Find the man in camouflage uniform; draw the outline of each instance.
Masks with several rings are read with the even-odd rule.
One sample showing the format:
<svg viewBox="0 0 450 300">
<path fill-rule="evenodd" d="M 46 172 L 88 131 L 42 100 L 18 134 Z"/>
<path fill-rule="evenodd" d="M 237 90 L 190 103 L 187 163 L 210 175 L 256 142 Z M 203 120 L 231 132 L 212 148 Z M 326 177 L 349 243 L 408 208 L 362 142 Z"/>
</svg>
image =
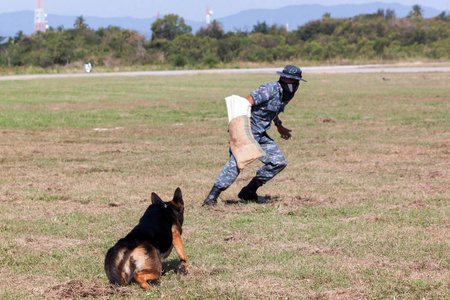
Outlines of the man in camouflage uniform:
<svg viewBox="0 0 450 300">
<path fill-rule="evenodd" d="M 283 139 L 287 140 L 292 138 L 290 133 L 291 131 L 283 126 L 281 121 L 278 116 L 280 112 L 284 112 L 285 107 L 293 97 L 299 86 L 300 80 L 305 81 L 302 77 L 302 72 L 300 68 L 291 65 L 287 65 L 282 72 L 275 72 L 280 75 L 279 81 L 272 82 L 261 85 L 255 90 L 251 92 L 247 99 L 252 105 L 250 122 L 253 136 L 267 155 L 259 159 L 264 165 L 257 171 L 256 175 L 247 186 L 242 189 L 238 195 L 239 198 L 248 201 L 263 202 L 264 198 L 258 196 L 256 192 L 258 188 L 267 182 L 280 172 L 287 166 L 287 162 L 280 149 L 272 139 L 266 132 L 271 126 L 272 121 Z M 203 206 L 213 206 L 217 204 L 217 199 L 221 192 L 227 189 L 236 179 L 240 172 L 237 166 L 236 160 L 230 150 L 230 159 L 226 164 L 218 176 L 211 191 L 204 201 Z"/>
</svg>

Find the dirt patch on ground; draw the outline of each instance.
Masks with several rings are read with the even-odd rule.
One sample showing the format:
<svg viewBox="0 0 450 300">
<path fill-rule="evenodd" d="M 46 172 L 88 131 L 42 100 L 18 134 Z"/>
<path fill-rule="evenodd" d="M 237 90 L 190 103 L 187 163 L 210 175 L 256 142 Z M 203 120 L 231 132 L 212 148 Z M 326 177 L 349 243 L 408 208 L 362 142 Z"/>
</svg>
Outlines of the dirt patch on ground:
<svg viewBox="0 0 450 300">
<path fill-rule="evenodd" d="M 80 280 L 71 280 L 71 281 L 51 287 L 45 291 L 45 295 L 46 299 L 68 299 L 91 298 L 95 298 L 112 296 L 119 297 L 126 297 L 135 295 L 135 292 L 129 288 L 125 287 L 118 287 L 103 283 L 99 282 L 88 282 Z"/>
<path fill-rule="evenodd" d="M 410 203 L 405 204 L 400 207 L 405 208 L 413 208 L 411 209 L 418 208 L 425 208 L 430 207 L 430 206 L 426 204 L 421 200 L 417 200 Z"/>
<path fill-rule="evenodd" d="M 338 254 L 342 252 L 340 249 L 334 249 L 330 247 L 323 246 L 317 245 L 313 245 L 305 243 L 294 243 L 290 244 L 278 244 L 279 249 L 281 249 L 287 251 L 294 251 L 299 252 L 303 255 L 334 255 Z"/>
<path fill-rule="evenodd" d="M 353 288 L 348 288 L 350 289 L 338 289 L 325 292 L 315 293 L 309 296 L 308 298 L 311 299 L 321 300 L 322 299 L 345 300 L 351 300 L 368 299 L 368 297 L 366 293 L 357 289 Z"/>
<path fill-rule="evenodd" d="M 13 201 L 15 202 L 10 201 L 9 203 L 14 203 L 14 208 L 9 211 L 5 211 L 1 214 L 5 220 L 21 220 L 28 221 L 44 219 L 51 220 L 56 220 L 69 214 L 84 212 L 89 212 L 99 214 L 108 213 L 120 204 L 114 203 L 109 204 L 97 203 L 83 203 L 72 201 L 67 201 L 65 200 L 57 202 L 45 201 L 38 201 L 36 198 L 31 205 L 29 201 L 23 200 Z"/>
<path fill-rule="evenodd" d="M 326 201 L 310 195 L 297 195 L 293 197 L 286 197 L 282 199 L 281 198 L 281 203 L 287 206 L 305 206 L 309 207 L 320 206 L 325 206 L 327 205 Z"/>
<path fill-rule="evenodd" d="M 30 237 L 26 238 L 16 239 L 15 242 L 20 246 L 25 247 L 30 250 L 43 251 L 48 251 L 56 248 L 60 249 L 74 247 L 83 244 L 87 244 L 87 242 L 85 241 L 55 237 Z"/>
<path fill-rule="evenodd" d="M 329 118 L 330 117 L 326 118 L 319 118 L 316 120 L 320 123 L 334 123 L 338 122 L 333 118 Z"/>
<path fill-rule="evenodd" d="M 189 277 L 181 277 L 184 278 L 191 278 L 193 279 L 198 278 L 198 279 L 206 277 L 215 275 L 226 272 L 232 271 L 232 268 L 223 266 L 216 266 L 208 268 L 204 267 L 200 267 L 192 266 L 189 269 Z"/>
<path fill-rule="evenodd" d="M 57 284 L 57 280 L 53 277 L 49 276 L 37 275 L 25 274 L 21 274 L 3 269 L 4 270 L 0 270 L 0 299 L 4 299 L 4 293 L 19 293 L 25 294 L 29 297 L 35 296 L 36 298 L 43 295 L 44 290 L 48 287 L 52 285 Z"/>
</svg>

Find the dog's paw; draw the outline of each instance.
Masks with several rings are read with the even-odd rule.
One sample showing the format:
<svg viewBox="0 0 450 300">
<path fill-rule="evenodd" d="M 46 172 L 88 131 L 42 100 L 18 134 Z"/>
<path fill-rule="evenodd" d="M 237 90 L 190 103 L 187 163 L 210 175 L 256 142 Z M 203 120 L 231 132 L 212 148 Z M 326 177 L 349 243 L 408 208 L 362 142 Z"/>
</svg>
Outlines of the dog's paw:
<svg viewBox="0 0 450 300">
<path fill-rule="evenodd" d="M 179 265 L 178 269 L 178 273 L 183 275 L 187 275 L 187 272 L 185 264 L 183 264 L 183 263 Z"/>
</svg>

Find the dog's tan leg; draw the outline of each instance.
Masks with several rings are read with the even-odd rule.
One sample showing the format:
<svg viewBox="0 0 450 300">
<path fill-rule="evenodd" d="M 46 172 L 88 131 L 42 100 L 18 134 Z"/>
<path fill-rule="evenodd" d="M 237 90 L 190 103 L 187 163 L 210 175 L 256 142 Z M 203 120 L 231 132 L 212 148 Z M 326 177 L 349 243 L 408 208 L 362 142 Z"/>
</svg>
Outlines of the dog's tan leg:
<svg viewBox="0 0 450 300">
<path fill-rule="evenodd" d="M 188 263 L 183 244 L 180 231 L 176 226 L 173 226 L 172 229 L 173 244 L 180 260 L 180 264 L 178 269 L 179 273 L 183 274 L 184 276 L 187 272 L 187 269 Z"/>
<path fill-rule="evenodd" d="M 162 274 L 153 272 L 153 271 L 144 270 L 142 271 L 134 274 L 134 277 L 135 279 L 142 288 L 146 290 L 151 289 L 151 287 L 149 283 L 146 281 L 152 280 L 156 280 L 160 278 Z"/>
</svg>

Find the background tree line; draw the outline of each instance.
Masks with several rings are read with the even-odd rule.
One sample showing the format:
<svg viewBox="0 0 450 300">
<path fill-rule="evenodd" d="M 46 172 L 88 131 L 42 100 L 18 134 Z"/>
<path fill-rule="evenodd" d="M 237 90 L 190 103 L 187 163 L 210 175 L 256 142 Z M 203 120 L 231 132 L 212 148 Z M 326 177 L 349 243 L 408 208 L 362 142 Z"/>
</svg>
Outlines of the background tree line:
<svg viewBox="0 0 450 300">
<path fill-rule="evenodd" d="M 375 13 L 342 19 L 332 18 L 328 12 L 319 20 L 310 22 L 292 31 L 288 31 L 283 27 L 275 25 L 270 26 L 265 22 L 254 25 L 252 31 L 225 32 L 217 21 L 213 21 L 209 28 L 202 28 L 193 34 L 190 26 L 186 25 L 183 18 L 173 14 L 167 15 L 151 24 L 152 38 L 148 39 L 144 36 L 134 31 L 112 26 L 96 30 L 90 29 L 81 15 L 75 20 L 73 29 L 51 28 L 44 33 L 38 32 L 28 36 L 20 32 L 13 38 L 0 37 L 0 67 L 32 66 L 49 67 L 80 62 L 90 62 L 95 66 L 141 65 L 152 64 L 170 64 L 177 67 L 190 66 L 197 67 L 202 66 L 213 67 L 219 63 L 246 62 L 271 62 L 279 60 L 312 60 L 316 61 L 365 59 L 370 60 L 416 58 L 450 59 L 450 17 L 443 12 L 435 18 L 423 19 L 421 6 L 415 5 L 407 18 L 397 18 L 392 10 L 379 10 Z"/>
</svg>

